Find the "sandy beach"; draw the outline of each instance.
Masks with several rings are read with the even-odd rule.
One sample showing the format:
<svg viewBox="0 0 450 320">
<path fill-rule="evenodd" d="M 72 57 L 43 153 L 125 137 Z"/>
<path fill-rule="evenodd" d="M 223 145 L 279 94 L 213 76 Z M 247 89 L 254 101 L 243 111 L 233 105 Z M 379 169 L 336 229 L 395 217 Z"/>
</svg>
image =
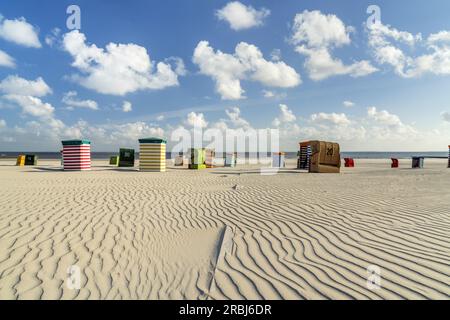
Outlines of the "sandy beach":
<svg viewBox="0 0 450 320">
<path fill-rule="evenodd" d="M 94 160 L 91 172 L 63 172 L 56 160 L 40 161 L 37 167 L 16 167 L 13 160 L 0 160 L 0 299 L 448 299 L 450 292 L 450 169 L 446 168 L 447 160 L 426 160 L 424 169 L 412 170 L 410 160 L 400 160 L 401 169 L 390 169 L 390 160 L 357 160 L 357 168 L 343 168 L 340 174 L 310 174 L 294 170 L 295 161 L 288 162 L 288 168 L 273 176 L 259 175 L 258 166 L 243 165 L 233 168 L 216 168 L 197 171 L 168 165 L 167 173 L 144 173 L 132 168 L 115 168 L 107 165 L 107 161 Z M 68 268 L 74 265 L 81 269 L 81 289 L 73 290 L 66 285 Z M 368 269 L 372 265 L 379 266 L 381 273 L 380 289 L 371 289 L 367 287 Z"/>
</svg>

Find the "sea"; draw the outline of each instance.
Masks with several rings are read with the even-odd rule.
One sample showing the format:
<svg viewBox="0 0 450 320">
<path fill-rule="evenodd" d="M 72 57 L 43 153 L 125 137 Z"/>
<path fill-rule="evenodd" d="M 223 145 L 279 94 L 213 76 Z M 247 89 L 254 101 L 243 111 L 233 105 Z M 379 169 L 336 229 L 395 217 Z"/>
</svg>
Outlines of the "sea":
<svg viewBox="0 0 450 320">
<path fill-rule="evenodd" d="M 357 159 L 390 159 L 388 158 L 406 159 L 414 157 L 426 157 L 447 158 L 450 154 L 447 152 L 432 151 L 428 152 L 341 152 L 341 157 L 343 158 L 347 157 Z M 32 154 L 37 155 L 39 159 L 60 159 L 61 156 L 59 152 L 25 152 L 28 154 Z M 91 159 L 109 159 L 110 156 L 119 155 L 114 152 L 91 152 Z M 5 158 L 17 158 L 18 155 L 25 154 L 24 152 L 4 152 L 0 151 L 0 159 Z M 256 154 L 244 153 L 246 154 L 238 154 L 238 158 L 253 158 L 257 157 Z M 297 159 L 297 152 L 286 152 L 286 159 Z M 166 159 L 170 159 L 174 156 L 169 151 L 166 155 Z M 223 154 L 219 153 L 215 153 L 217 158 L 223 158 Z M 136 158 L 139 158 L 139 154 L 136 152 Z M 270 157 L 270 154 L 266 155 Z"/>
</svg>

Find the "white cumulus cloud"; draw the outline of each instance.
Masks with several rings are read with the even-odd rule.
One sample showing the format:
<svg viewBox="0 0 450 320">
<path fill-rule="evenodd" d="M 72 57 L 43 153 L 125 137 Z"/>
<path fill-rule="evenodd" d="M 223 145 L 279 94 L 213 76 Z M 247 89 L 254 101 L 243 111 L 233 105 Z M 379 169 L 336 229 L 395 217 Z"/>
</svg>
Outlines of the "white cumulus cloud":
<svg viewBox="0 0 450 320">
<path fill-rule="evenodd" d="M 72 79 L 85 87 L 96 91 L 103 94 L 122 95 L 140 90 L 156 90 L 179 85 L 178 79 L 179 73 L 185 72 L 181 59 L 176 59 L 175 64 L 175 71 L 170 63 L 160 62 L 156 63 L 151 61 L 146 48 L 135 44 L 122 44 L 110 43 L 104 48 L 98 48 L 95 44 L 87 45 L 85 35 L 77 30 L 66 33 L 63 37 L 63 46 L 66 51 L 70 53 L 74 60 L 72 66 L 78 69 L 82 73 L 72 76 Z"/>
<path fill-rule="evenodd" d="M 15 62 L 14 58 L 13 58 L 5 52 L 1 50 L 0 51 L 0 66 L 14 68 L 15 66 Z"/>
<path fill-rule="evenodd" d="M 273 120 L 272 124 L 276 127 L 277 127 L 284 123 L 288 123 L 293 122 L 296 120 L 296 116 L 293 114 L 292 110 L 289 109 L 287 105 L 283 104 L 280 104 L 279 107 L 280 111 L 280 115 Z"/>
<path fill-rule="evenodd" d="M 341 113 L 327 113 L 319 112 L 321 113 L 312 114 L 310 118 L 312 122 L 324 124 L 324 123 L 328 123 L 336 125 L 347 125 L 351 123 L 351 122 L 346 115 L 347 114 Z"/>
<path fill-rule="evenodd" d="M 185 124 L 191 127 L 204 128 L 208 126 L 208 122 L 206 121 L 203 113 L 198 113 L 198 114 L 194 112 L 190 112 L 187 116 L 187 119 L 185 120 Z"/>
<path fill-rule="evenodd" d="M 124 101 L 122 105 L 122 111 L 125 112 L 131 112 L 132 110 L 132 106 L 131 102 L 127 101 Z"/>
<path fill-rule="evenodd" d="M 367 60 L 357 61 L 349 65 L 344 64 L 342 60 L 333 57 L 331 53 L 332 49 L 336 47 L 340 47 L 351 44 L 350 34 L 353 28 L 347 26 L 335 15 L 331 14 L 327 15 L 317 10 L 313 11 L 306 10 L 301 13 L 296 14 L 294 19 L 290 41 L 295 46 L 295 50 L 302 55 L 306 56 L 305 67 L 308 71 L 309 75 L 312 80 L 319 81 L 337 75 L 349 75 L 353 77 L 360 77 L 368 75 L 378 70 Z"/>
<path fill-rule="evenodd" d="M 77 99 L 78 92 L 74 91 L 70 91 L 65 93 L 61 101 L 71 109 L 76 108 L 87 108 L 93 110 L 98 110 L 98 105 L 96 101 L 90 100 L 83 100 Z"/>
<path fill-rule="evenodd" d="M 45 42 L 49 47 L 53 47 L 53 45 L 61 39 L 59 38 L 61 31 L 62 30 L 56 27 L 52 29 L 50 34 L 47 34 L 45 38 Z"/>
<path fill-rule="evenodd" d="M 3 98 L 11 102 L 14 102 L 19 105 L 22 109 L 23 113 L 31 115 L 37 117 L 50 118 L 53 116 L 54 108 L 51 104 L 45 103 L 39 98 L 31 96 L 22 95 L 14 94 L 8 94 L 3 96 Z"/>
<path fill-rule="evenodd" d="M 378 111 L 376 107 L 369 107 L 367 112 L 369 116 L 378 122 L 386 125 L 393 126 L 397 126 L 402 124 L 401 120 L 400 119 L 397 115 L 389 113 L 387 110 Z"/>
<path fill-rule="evenodd" d="M 267 90 L 262 90 L 263 96 L 266 98 L 271 98 L 275 97 L 275 93 L 273 91 Z"/>
<path fill-rule="evenodd" d="M 231 28 L 236 31 L 250 28 L 260 26 L 263 24 L 265 18 L 270 15 L 270 10 L 264 8 L 258 9 L 260 10 L 255 9 L 251 6 L 247 6 L 238 1 L 228 2 L 222 9 L 216 11 L 216 15 L 220 21 L 221 20 L 228 22 Z"/>
<path fill-rule="evenodd" d="M 233 107 L 233 108 L 225 110 L 230 122 L 236 127 L 249 128 L 250 126 L 249 122 L 241 117 L 241 112 L 239 108 L 237 107 Z"/>
<path fill-rule="evenodd" d="M 400 31 L 388 25 L 378 22 L 368 27 L 369 39 L 369 46 L 372 48 L 374 57 L 379 64 L 391 66 L 396 74 L 404 78 L 410 78 L 419 77 L 427 73 L 438 75 L 450 75 L 450 32 L 444 30 L 430 35 L 424 39 L 421 33 L 415 35 L 406 31 Z M 407 53 L 407 50 L 416 52 L 420 49 L 426 52 L 414 56 Z M 406 49 L 402 47 L 406 45 Z"/>
<path fill-rule="evenodd" d="M 27 47 L 41 48 L 41 44 L 38 37 L 38 33 L 37 29 L 27 22 L 25 18 L 22 17 L 14 20 L 4 19 L 0 14 L 0 37 L 7 41 L 13 42 L 13 43 Z"/>
<path fill-rule="evenodd" d="M 247 130 L 252 128 L 251 124 L 245 119 L 241 115 L 241 111 L 239 107 L 234 107 L 224 110 L 228 118 L 223 118 L 216 122 L 211 125 L 212 129 L 217 129 L 224 132 L 228 130 L 231 132 L 236 132 L 239 130 Z"/>
<path fill-rule="evenodd" d="M 373 132 L 378 132 L 378 136 L 384 136 L 389 139 L 389 134 L 409 136 L 413 136 L 418 132 L 413 126 L 403 123 L 399 117 L 399 116 L 391 113 L 386 110 L 379 111 L 376 107 L 368 107 L 367 112 L 368 118 L 374 121 L 379 127 L 376 126 L 371 129 L 375 131 Z"/>
<path fill-rule="evenodd" d="M 450 42 L 450 31 L 444 30 L 437 33 L 431 34 L 430 34 L 427 40 L 429 44 L 441 43 L 445 43 Z"/>
<path fill-rule="evenodd" d="M 16 75 L 13 75 L 6 78 L 0 82 L 0 90 L 3 94 L 0 98 L 0 100 L 6 101 L 21 108 L 24 115 L 30 115 L 38 118 L 38 120 L 52 130 L 61 129 L 64 125 L 61 121 L 55 118 L 54 114 L 55 108 L 49 103 L 44 102 L 41 98 L 52 92 L 51 89 L 40 76 L 35 81 L 22 78 Z M 37 122 L 32 120 L 33 125 L 35 126 Z"/>
<path fill-rule="evenodd" d="M 266 86 L 286 88 L 298 86 L 301 82 L 300 75 L 291 67 L 281 61 L 274 62 L 265 60 L 261 52 L 256 46 L 243 42 L 240 43 L 236 46 L 234 54 L 223 53 L 220 50 L 214 51 L 207 41 L 200 41 L 195 49 L 193 57 L 193 62 L 198 65 L 202 74 L 209 76 L 215 80 L 216 84 L 216 91 L 221 95 L 222 99 L 235 100 L 243 98 L 244 91 L 241 86 L 241 80 L 250 80 L 258 82 Z"/>
<path fill-rule="evenodd" d="M 51 89 L 41 77 L 39 77 L 35 80 L 28 80 L 20 77 L 16 75 L 11 75 L 3 79 L 0 83 L 0 91 L 6 94 L 29 95 L 29 96 L 42 97 L 53 92 Z"/>
<path fill-rule="evenodd" d="M 343 105 L 348 108 L 350 108 L 356 105 L 355 104 L 355 103 L 351 101 L 347 100 L 345 100 L 344 102 L 343 100 Z"/>
</svg>

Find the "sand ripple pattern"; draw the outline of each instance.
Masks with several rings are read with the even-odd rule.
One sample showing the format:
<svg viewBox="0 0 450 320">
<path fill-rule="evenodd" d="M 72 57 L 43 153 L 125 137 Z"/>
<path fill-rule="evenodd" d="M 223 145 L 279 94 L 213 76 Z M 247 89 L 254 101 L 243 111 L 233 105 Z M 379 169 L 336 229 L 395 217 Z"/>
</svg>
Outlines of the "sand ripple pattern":
<svg viewBox="0 0 450 320">
<path fill-rule="evenodd" d="M 448 299 L 450 292 L 450 172 L 439 163 L 423 171 L 385 169 L 375 164 L 369 170 L 363 167 L 337 175 L 322 176 L 299 173 L 283 173 L 273 176 L 262 176 L 247 168 L 210 169 L 198 172 L 171 168 L 164 174 L 114 170 L 98 166 L 91 172 L 68 172 L 0 166 L 0 299 Z M 67 287 L 67 268 L 73 264 L 81 268 L 81 290 L 72 290 Z M 367 287 L 367 267 L 377 265 L 381 271 L 381 288 L 373 291 Z"/>
</svg>

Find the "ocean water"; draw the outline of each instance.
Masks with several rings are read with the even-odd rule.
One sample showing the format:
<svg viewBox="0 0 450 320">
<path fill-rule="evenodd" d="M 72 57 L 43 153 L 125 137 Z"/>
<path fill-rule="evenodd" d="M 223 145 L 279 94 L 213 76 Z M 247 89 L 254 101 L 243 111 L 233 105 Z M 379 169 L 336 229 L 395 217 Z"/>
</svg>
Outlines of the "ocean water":
<svg viewBox="0 0 450 320">
<path fill-rule="evenodd" d="M 406 159 L 417 156 L 430 157 L 437 157 L 448 158 L 448 152 L 437 152 L 433 151 L 429 152 L 345 152 L 341 152 L 341 158 L 348 157 L 356 159 L 387 159 L 391 158 Z M 27 152 L 30 154 L 35 154 L 41 159 L 60 159 L 60 152 Z M 108 157 L 119 154 L 112 152 L 91 152 L 91 159 L 110 159 Z M 25 154 L 22 152 L 4 152 L 0 151 L 0 159 L 5 158 L 16 158 L 20 154 Z M 297 152 L 286 152 L 286 159 L 297 159 Z M 244 154 L 239 154 L 238 157 L 241 158 L 245 157 L 246 158 L 250 157 L 249 153 Z M 173 154 L 167 153 L 165 158 L 171 159 Z M 223 155 L 217 152 L 216 157 L 223 157 Z M 139 158 L 139 154 L 136 152 L 136 158 Z M 251 157 L 254 158 L 256 155 L 252 153 Z"/>
</svg>

